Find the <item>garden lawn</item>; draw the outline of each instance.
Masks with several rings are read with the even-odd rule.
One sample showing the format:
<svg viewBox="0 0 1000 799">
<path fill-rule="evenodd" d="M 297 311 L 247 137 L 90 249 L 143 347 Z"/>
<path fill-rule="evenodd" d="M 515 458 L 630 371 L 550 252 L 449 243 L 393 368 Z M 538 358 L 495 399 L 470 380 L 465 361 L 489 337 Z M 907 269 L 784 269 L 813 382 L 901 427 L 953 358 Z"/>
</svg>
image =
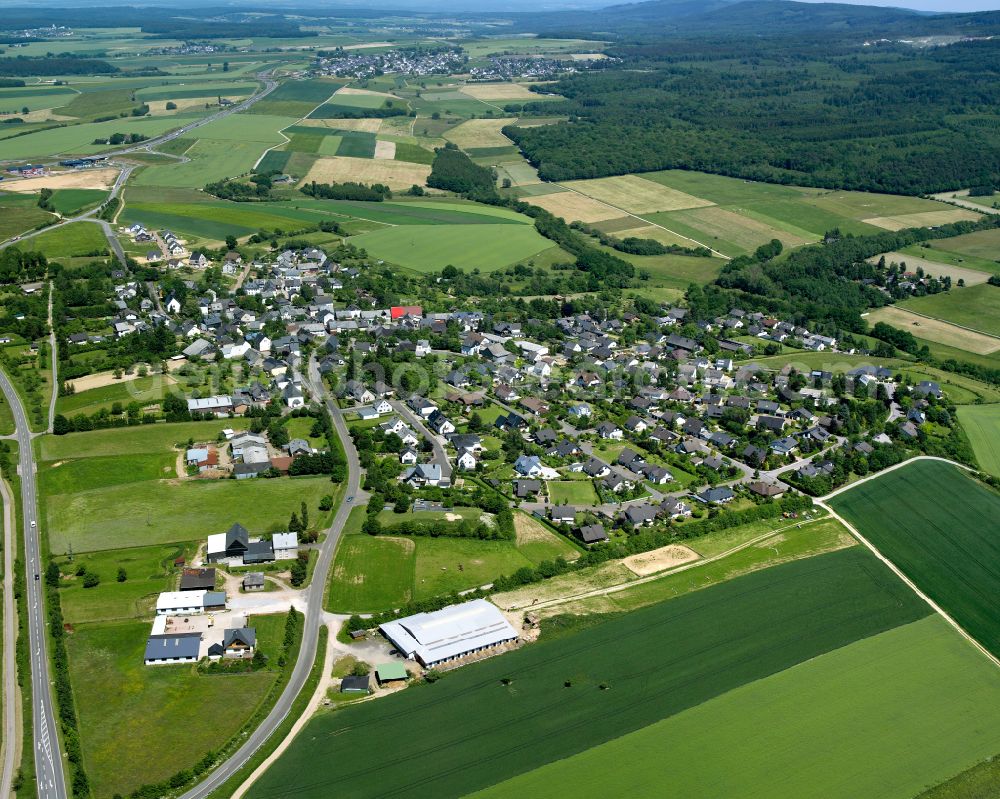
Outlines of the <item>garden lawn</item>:
<svg viewBox="0 0 1000 799">
<path fill-rule="evenodd" d="M 793 799 L 820 795 L 827 799 L 853 799 L 860 796 L 905 799 L 993 754 L 1000 748 L 1000 673 L 936 615 L 860 641 L 739 688 L 699 706 L 605 744 L 474 794 L 483 799 L 564 794 L 585 799 L 612 795 L 673 797 L 726 796 L 766 799 Z M 885 734 L 890 719 L 894 734 Z"/>
<path fill-rule="evenodd" d="M 531 225 L 496 225 L 471 225 L 403 226 L 374 231 L 350 238 L 351 243 L 368 251 L 371 256 L 420 272 L 437 271 L 450 264 L 465 269 L 477 268 L 492 271 L 526 259 L 550 247 L 550 242 L 541 236 Z"/>
<path fill-rule="evenodd" d="M 66 640 L 86 771 L 97 799 L 110 799 L 115 793 L 126 795 L 144 783 L 160 781 L 191 765 L 232 737 L 251 716 L 277 677 L 275 672 L 265 671 L 251 674 L 199 676 L 192 665 L 147 667 L 143 663 L 143 654 L 150 627 L 149 621 L 78 625 Z M 275 653 L 281 641 L 259 641 L 261 648 Z M 211 723 L 192 724 L 192 712 Z M 141 768 L 122 768 L 123 763 L 143 764 Z"/>
<path fill-rule="evenodd" d="M 459 797 L 628 734 L 745 685 L 864 638 L 928 616 L 929 609 L 868 552 L 854 548 L 769 569 L 599 623 L 574 634 L 546 639 L 511 653 L 449 673 L 440 682 L 416 686 L 398 694 L 314 718 L 280 758 L 247 793 L 253 799 L 326 797 L 335 794 L 356 797 L 395 795 Z"/>
<path fill-rule="evenodd" d="M 598 504 L 598 497 L 591 481 L 586 479 L 576 481 L 554 481 L 546 483 L 551 503 L 558 505 L 589 506 Z"/>
<path fill-rule="evenodd" d="M 981 468 L 995 476 L 1000 477 L 1000 405 L 968 405 L 958 408 L 958 418 L 963 426 Z"/>
<path fill-rule="evenodd" d="M 986 333 L 995 336 L 1000 336 L 1000 288 L 986 284 L 980 284 L 963 288 L 954 288 L 950 291 L 908 300 L 898 303 L 899 307 Z"/>
<path fill-rule="evenodd" d="M 860 484 L 834 498 L 829 504 L 986 648 L 1000 655 L 1000 608 L 996 601 L 1000 587 L 1000 496 L 955 467 L 936 461 L 918 461 Z"/>
<path fill-rule="evenodd" d="M 72 624 L 123 619 L 148 619 L 154 614 L 155 598 L 161 592 L 175 589 L 177 571 L 173 565 L 176 558 L 183 556 L 191 557 L 199 542 L 188 544 L 173 544 L 85 553 L 74 557 L 72 561 L 62 557 L 57 561 L 65 577 L 60 591 L 63 614 L 67 622 Z M 80 565 L 100 577 L 101 583 L 93 588 L 83 588 L 82 579 L 74 574 Z M 126 581 L 118 582 L 118 568 L 126 569 Z"/>
<path fill-rule="evenodd" d="M 330 493 L 331 482 L 325 477 L 265 480 L 161 480 L 118 485 L 70 495 L 56 495 L 49 498 L 46 511 L 50 545 L 53 552 L 64 553 L 71 545 L 74 552 L 79 552 L 191 540 L 227 530 L 234 522 L 240 522 L 254 534 L 285 530 L 289 518 L 303 500 L 314 511 L 324 495 Z"/>
</svg>

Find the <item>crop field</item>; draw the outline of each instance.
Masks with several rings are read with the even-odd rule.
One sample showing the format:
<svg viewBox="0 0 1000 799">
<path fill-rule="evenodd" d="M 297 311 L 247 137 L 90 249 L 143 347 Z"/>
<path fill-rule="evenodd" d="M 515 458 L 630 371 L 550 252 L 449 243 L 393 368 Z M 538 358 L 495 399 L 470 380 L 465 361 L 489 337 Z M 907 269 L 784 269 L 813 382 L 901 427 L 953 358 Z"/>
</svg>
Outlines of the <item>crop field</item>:
<svg viewBox="0 0 1000 799">
<path fill-rule="evenodd" d="M 513 118 L 499 118 L 497 119 L 476 119 L 465 121 L 446 132 L 445 138 L 463 149 L 489 147 L 509 147 L 513 142 L 500 132 L 503 127 L 517 121 Z"/>
<path fill-rule="evenodd" d="M 298 208 L 299 203 L 236 203 L 202 197 L 196 206 L 183 202 L 149 202 L 145 200 L 127 205 L 122 217 L 123 221 L 137 221 L 149 226 L 168 227 L 177 231 L 220 240 L 230 233 L 238 236 L 247 235 L 262 228 L 273 229 L 277 227 L 286 229 L 297 224 L 314 224 L 330 217 L 318 210 Z"/>
<path fill-rule="evenodd" d="M 434 153 L 430 150 L 417 144 L 405 142 L 397 142 L 395 146 L 394 156 L 395 160 L 428 165 L 432 164 L 434 157 Z"/>
<path fill-rule="evenodd" d="M 58 108 L 68 104 L 77 95 L 76 91 L 68 87 L 27 86 L 22 88 L 10 88 L 0 89 L 0 114 L 23 116 L 23 108 L 28 108 L 29 112 L 38 110 Z"/>
<path fill-rule="evenodd" d="M 127 795 L 143 783 L 163 780 L 188 767 L 235 734 L 263 700 L 276 678 L 276 672 L 268 670 L 248 674 L 202 676 L 189 666 L 146 667 L 143 663 L 143 654 L 150 627 L 148 620 L 140 622 L 125 621 L 79 625 L 66 640 L 85 765 L 95 797 L 109 799 L 115 794 Z M 258 630 L 259 648 L 275 657 L 282 639 L 266 632 L 272 625 L 261 624 Z M 184 724 L 195 707 L 211 724 Z M 143 763 L 140 769 L 121 768 L 122 762 Z"/>
<path fill-rule="evenodd" d="M 1000 350 L 1000 338 L 995 337 L 967 330 L 939 319 L 931 318 L 910 311 L 903 307 L 887 306 L 869 312 L 866 318 L 870 323 L 884 322 L 908 331 L 921 338 L 978 354 L 986 355 Z M 961 288 L 956 291 L 965 293 Z"/>
<path fill-rule="evenodd" d="M 534 54 L 561 54 L 596 51 L 603 49 L 605 42 L 579 39 L 550 39 L 530 36 L 504 37 L 485 37 L 460 41 L 461 48 L 472 58 L 495 54 L 515 54 L 519 53 Z"/>
<path fill-rule="evenodd" d="M 414 687 L 397 695 L 315 718 L 247 795 L 256 799 L 276 799 L 282 796 L 318 797 L 347 792 L 353 797 L 399 794 L 459 797 L 629 734 L 745 685 L 854 642 L 927 616 L 930 611 L 867 552 L 854 548 L 768 569 L 600 623 L 571 635 L 548 640 L 448 674 L 442 682 Z M 409 731 L 390 747 L 377 745 L 402 727 Z M 377 771 L 379 780 L 363 778 Z"/>
<path fill-rule="evenodd" d="M 962 425 L 971 444 L 980 468 L 1000 478 L 1000 405 L 967 405 L 958 409 L 958 418 Z"/>
<path fill-rule="evenodd" d="M 249 113 L 257 115 L 272 115 L 301 118 L 307 115 L 316 107 L 329 98 L 342 83 L 321 79 L 313 79 L 302 81 L 288 81 L 280 85 L 277 89 L 255 104 L 249 109 Z"/>
<path fill-rule="evenodd" d="M 994 654 L 1000 654 L 1000 611 L 995 601 L 1000 585 L 1000 496 L 955 467 L 936 461 L 919 461 L 854 487 L 833 499 L 831 505 L 929 596 L 945 609 L 963 628 Z"/>
<path fill-rule="evenodd" d="M 505 83 L 483 83 L 467 84 L 461 89 L 461 93 L 478 100 L 497 100 L 510 101 L 515 100 L 538 101 L 549 99 L 559 99 L 529 91 L 528 85 L 507 82 Z"/>
<path fill-rule="evenodd" d="M 522 261 L 552 246 L 530 225 L 477 225 L 402 226 L 370 232 L 351 238 L 351 243 L 364 248 L 374 257 L 419 271 L 437 271 L 449 264 L 465 269 L 479 268 L 489 272 Z"/>
<path fill-rule="evenodd" d="M 296 199 L 295 208 L 324 211 L 333 214 L 349 216 L 384 224 L 405 226 L 428 225 L 442 225 L 529 224 L 529 218 L 507 210 L 473 203 L 417 201 L 413 202 L 394 201 L 378 203 L 354 201 Z"/>
<path fill-rule="evenodd" d="M 381 183 L 393 189 L 405 189 L 415 184 L 423 185 L 430 173 L 430 165 L 418 164 L 401 161 L 374 161 L 368 156 L 362 158 L 337 156 L 339 157 L 320 157 L 305 176 L 304 182 L 315 181 L 319 183 L 345 182 L 352 181 L 368 184 Z M 372 154 L 374 154 L 374 142 L 372 142 Z M 342 146 L 349 140 L 345 138 Z"/>
<path fill-rule="evenodd" d="M 1000 288 L 985 284 L 963 288 L 954 288 L 950 291 L 907 300 L 899 303 L 899 307 L 995 336 L 1000 336 Z"/>
<path fill-rule="evenodd" d="M 814 241 L 819 237 L 799 235 L 741 213 L 720 207 L 706 207 L 666 213 L 647 214 L 644 218 L 728 255 L 736 255 L 751 251 L 773 239 L 779 239 L 787 247 L 794 247 Z"/>
<path fill-rule="evenodd" d="M 575 481 L 552 481 L 545 484 L 549 495 L 550 503 L 558 505 L 587 506 L 597 504 L 598 500 L 597 495 L 592 483 L 588 480 L 579 480 Z"/>
<path fill-rule="evenodd" d="M 199 81 L 185 84 L 178 84 L 170 87 L 152 86 L 137 90 L 135 95 L 145 102 L 163 101 L 185 99 L 203 99 L 207 101 L 215 100 L 220 96 L 230 98 L 251 95 L 259 84 L 255 82 L 210 82 Z"/>
<path fill-rule="evenodd" d="M 930 211 L 925 212 L 868 218 L 863 221 L 874 226 L 893 231 L 909 228 L 937 226 L 962 221 L 975 221 L 981 218 L 981 214 L 965 209 L 953 209 Z"/>
<path fill-rule="evenodd" d="M 583 797 L 655 794 L 662 797 L 731 796 L 794 799 L 819 793 L 830 799 L 849 799 L 860 796 L 905 799 L 994 753 L 1000 743 L 997 727 L 1000 678 L 989 664 L 937 617 L 930 617 L 862 640 L 737 689 L 684 712 L 600 746 L 475 794 L 483 799 L 546 795 L 554 789 Z M 899 734 L 887 735 L 875 720 L 890 718 Z"/>
<path fill-rule="evenodd" d="M 161 134 L 181 124 L 171 118 L 145 118 L 141 119 L 123 119 L 69 126 L 44 130 L 5 141 L 3 145 L 3 158 L 13 160 L 42 158 L 68 154 L 89 154 L 108 149 L 109 147 L 91 144 L 97 138 L 106 138 L 115 133 L 138 133 L 151 137 Z"/>
<path fill-rule="evenodd" d="M 651 213 L 672 211 L 710 206 L 715 204 L 710 200 L 691 195 L 636 175 L 626 175 L 599 179 L 574 181 L 564 184 L 569 188 L 631 213 Z"/>
<path fill-rule="evenodd" d="M 337 131 L 354 131 L 372 133 L 378 133 L 387 120 L 371 118 L 357 119 L 337 119 L 333 118 L 323 119 L 307 118 L 300 121 L 296 127 L 313 127 L 321 129 L 331 128 Z"/>
<path fill-rule="evenodd" d="M 525 197 L 525 201 L 542 208 L 557 216 L 561 217 L 568 222 L 577 221 L 588 223 L 600 222 L 621 217 L 621 210 L 581 194 L 569 191 L 565 191 Z M 636 224 L 642 224 L 641 220 L 636 220 Z"/>
<path fill-rule="evenodd" d="M 278 131 L 293 125 L 298 121 L 296 117 L 240 113 L 227 116 L 196 129 L 193 133 L 200 139 L 206 139 L 243 142 L 258 142 L 277 144 L 286 140 Z"/>
</svg>

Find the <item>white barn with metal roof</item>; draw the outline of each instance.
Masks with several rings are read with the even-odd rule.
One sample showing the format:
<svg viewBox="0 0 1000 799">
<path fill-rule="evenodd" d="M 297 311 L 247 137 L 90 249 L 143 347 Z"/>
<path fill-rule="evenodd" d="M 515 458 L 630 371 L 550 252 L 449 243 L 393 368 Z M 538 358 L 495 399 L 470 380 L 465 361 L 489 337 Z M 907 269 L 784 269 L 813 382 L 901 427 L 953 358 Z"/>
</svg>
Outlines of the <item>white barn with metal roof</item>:
<svg viewBox="0 0 1000 799">
<path fill-rule="evenodd" d="M 426 667 L 431 667 L 517 640 L 517 633 L 497 607 L 482 598 L 449 607 L 430 613 L 421 613 L 381 625 L 380 630 L 407 658 L 415 659 Z"/>
</svg>

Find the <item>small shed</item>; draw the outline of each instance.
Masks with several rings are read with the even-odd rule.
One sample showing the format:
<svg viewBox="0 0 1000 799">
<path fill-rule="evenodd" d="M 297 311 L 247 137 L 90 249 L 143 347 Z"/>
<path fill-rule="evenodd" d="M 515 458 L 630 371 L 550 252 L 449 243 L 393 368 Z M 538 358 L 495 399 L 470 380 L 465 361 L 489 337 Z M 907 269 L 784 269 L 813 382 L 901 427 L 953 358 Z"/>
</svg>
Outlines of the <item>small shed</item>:
<svg viewBox="0 0 1000 799">
<path fill-rule="evenodd" d="M 243 579 L 242 585 L 243 591 L 260 591 L 264 590 L 265 586 L 264 574 L 259 572 L 248 573 Z"/>
<path fill-rule="evenodd" d="M 396 682 L 405 681 L 410 677 L 403 663 L 396 662 L 378 665 L 376 668 L 376 675 L 379 685 Z"/>
<path fill-rule="evenodd" d="M 351 675 L 343 678 L 341 682 L 340 693 L 362 693 L 366 694 L 370 693 L 370 675 L 356 676 Z"/>
</svg>

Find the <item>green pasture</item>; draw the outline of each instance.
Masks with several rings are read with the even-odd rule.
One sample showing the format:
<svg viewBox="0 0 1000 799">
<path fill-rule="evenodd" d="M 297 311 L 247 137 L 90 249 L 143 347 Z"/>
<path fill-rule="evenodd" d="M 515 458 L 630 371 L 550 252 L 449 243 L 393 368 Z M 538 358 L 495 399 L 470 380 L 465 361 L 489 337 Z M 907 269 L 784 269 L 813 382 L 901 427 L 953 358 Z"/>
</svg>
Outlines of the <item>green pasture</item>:
<svg viewBox="0 0 1000 799">
<path fill-rule="evenodd" d="M 3 193 L 0 197 L 0 241 L 25 233 L 48 221 L 55 220 L 53 215 L 37 207 L 37 198 L 31 195 L 25 196 Z"/>
<path fill-rule="evenodd" d="M 274 91 L 252 106 L 248 113 L 259 115 L 274 115 L 301 118 L 305 116 L 327 99 L 342 83 L 323 79 L 312 79 L 303 81 L 290 80 L 282 84 Z"/>
<path fill-rule="evenodd" d="M 78 458 L 58 461 L 43 461 L 38 466 L 40 483 L 46 495 L 62 494 L 66 495 L 137 482 L 170 478 L 176 475 L 176 452 L 166 452 Z"/>
<path fill-rule="evenodd" d="M 71 216 L 82 211 L 95 207 L 104 201 L 107 196 L 108 192 L 102 190 L 86 189 L 56 189 L 52 197 L 52 203 L 58 213 L 64 216 Z"/>
<path fill-rule="evenodd" d="M 472 225 L 402 226 L 372 232 L 351 238 L 352 243 L 367 250 L 374 257 L 422 272 L 437 271 L 449 264 L 466 269 L 480 268 L 489 272 L 526 259 L 552 246 L 532 226 L 522 225 Z"/>
<path fill-rule="evenodd" d="M 930 248 L 936 251 L 943 251 L 982 260 L 989 265 L 988 271 L 999 271 L 997 266 L 1000 256 L 1000 229 L 992 229 L 967 234 L 955 237 L 929 242 Z M 974 262 L 961 261 L 962 265 L 978 268 Z"/>
<path fill-rule="evenodd" d="M 0 147 L 0 160 L 27 160 L 73 154 L 92 154 L 110 148 L 106 145 L 92 145 L 96 138 L 107 138 L 115 133 L 137 133 L 152 138 L 180 125 L 177 119 L 169 117 L 152 117 L 148 118 L 131 118 L 53 128 L 6 140 Z"/>
<path fill-rule="evenodd" d="M 208 183 L 249 173 L 269 145 L 265 143 L 251 140 L 214 139 L 202 138 L 194 143 L 185 154 L 192 159 L 188 162 L 163 164 L 145 168 L 135 177 L 134 184 L 140 186 L 203 188 Z"/>
<path fill-rule="evenodd" d="M 980 468 L 1000 478 L 1000 405 L 966 405 L 958 408 L 958 417 L 972 446 Z"/>
<path fill-rule="evenodd" d="M 241 417 L 200 422 L 148 425 L 75 433 L 62 436 L 46 436 L 39 440 L 39 456 L 41 460 L 54 461 L 76 458 L 88 458 L 119 455 L 161 453 L 186 446 L 189 439 L 199 442 L 215 441 L 222 430 L 227 428 L 245 430 L 249 422 Z"/>
<path fill-rule="evenodd" d="M 404 143 L 397 143 L 395 153 L 394 159 L 398 161 L 403 161 L 413 163 L 428 164 L 432 164 L 434 157 L 433 152 L 417 144 L 402 142 Z"/>
<path fill-rule="evenodd" d="M 91 415 L 104 408 L 111 408 L 116 401 L 126 407 L 133 402 L 137 402 L 143 406 L 160 401 L 164 394 L 164 381 L 162 375 L 153 375 L 146 377 L 123 381 L 57 398 L 56 412 L 68 416 L 80 413 Z"/>
<path fill-rule="evenodd" d="M 905 799 L 996 752 L 1000 744 L 1000 678 L 994 668 L 938 617 L 929 617 L 865 639 L 750 684 L 630 734 L 474 794 L 485 799 L 569 793 L 585 799 L 615 795 L 647 796 L 654 784 L 657 797 L 731 796 L 785 799 L 821 795 L 827 799 L 853 799 L 860 796 Z M 889 719 L 894 733 L 885 734 Z"/>
<path fill-rule="evenodd" d="M 208 101 L 221 97 L 233 97 L 251 95 L 259 85 L 255 82 L 236 82 L 190 81 L 191 82 L 175 83 L 168 87 L 153 85 L 136 91 L 136 96 L 146 102 L 198 98 L 204 98 Z"/>
<path fill-rule="evenodd" d="M 1000 586 L 1000 496 L 955 467 L 938 461 L 918 461 L 858 485 L 834 498 L 830 504 L 877 548 L 985 647 L 995 654 L 1000 653 L 1000 611 L 995 600 Z"/>
<path fill-rule="evenodd" d="M 230 142 L 258 142 L 270 144 L 282 143 L 286 139 L 277 132 L 293 124 L 299 119 L 295 117 L 240 113 L 229 115 L 198 128 L 193 133 L 200 139 L 220 140 Z"/>
<path fill-rule="evenodd" d="M 236 203 L 218 200 L 192 205 L 177 203 L 129 203 L 123 213 L 123 221 L 135 221 L 156 228 L 167 227 L 179 233 L 190 234 L 208 239 L 221 240 L 227 235 L 245 236 L 262 229 L 272 230 L 276 228 L 291 230 L 316 224 L 331 217 L 318 211 L 298 208 L 299 203 L 293 204 Z"/>
<path fill-rule="evenodd" d="M 905 255 L 911 255 L 930 260 L 937 263 L 963 267 L 990 273 L 1000 273 L 1000 266 L 995 258 L 960 253 L 949 250 L 949 243 L 966 239 L 966 235 L 949 238 L 930 241 L 908 246 L 899 251 Z M 984 233 L 990 233 L 994 231 L 981 231 L 980 233 L 966 234 L 970 239 Z M 991 249 L 992 254 L 996 255 L 995 249 Z"/>
<path fill-rule="evenodd" d="M 60 592 L 63 615 L 68 623 L 75 624 L 88 622 L 133 619 L 147 620 L 153 615 L 156 595 L 164 591 L 175 590 L 177 570 L 173 564 L 178 557 L 194 555 L 196 544 L 186 545 L 166 545 L 113 550 L 80 554 L 71 560 L 64 557 L 56 560 L 63 575 Z M 80 566 L 100 577 L 101 583 L 93 588 L 83 588 L 83 578 L 74 574 Z M 126 570 L 126 579 L 122 582 L 117 581 L 120 567 Z"/>
<path fill-rule="evenodd" d="M 127 795 L 142 784 L 163 780 L 190 766 L 237 733 L 256 710 L 277 678 L 276 671 L 267 670 L 249 674 L 200 676 L 191 665 L 146 667 L 142 660 L 150 625 L 147 620 L 138 622 L 126 621 L 78 625 L 66 641 L 85 766 L 96 798 L 109 799 L 116 794 Z M 274 625 L 261 625 L 257 645 L 276 660 L 282 638 L 260 634 Z M 204 724 L 187 724 L 193 710 L 211 722 Z M 123 763 L 143 763 L 142 768 L 122 768 Z"/>
<path fill-rule="evenodd" d="M 354 508 L 336 553 L 326 604 L 328 609 L 339 612 L 374 611 L 397 607 L 409 601 L 476 587 L 490 582 L 495 578 L 558 556 L 573 557 L 577 550 L 554 534 L 520 543 L 444 537 L 369 535 L 360 532 L 365 517 L 364 508 Z M 416 519 L 432 519 L 430 512 L 410 515 Z"/>
<path fill-rule="evenodd" d="M 22 114 L 24 108 L 28 108 L 29 112 L 38 110 L 59 108 L 71 102 L 78 93 L 67 87 L 54 87 L 50 90 L 36 86 L 29 86 L 22 89 L 6 89 L 0 90 L 0 116 L 16 116 Z"/>
<path fill-rule="evenodd" d="M 314 511 L 321 498 L 332 490 L 329 479 L 324 477 L 300 478 L 233 480 L 159 480 L 116 485 L 80 493 L 50 496 L 46 510 L 47 526 L 52 552 L 63 553 L 71 546 L 77 552 L 185 541 L 224 531 L 237 521 L 256 534 L 286 529 L 289 518 L 303 500 Z"/>
<path fill-rule="evenodd" d="M 1000 288 L 984 283 L 973 286 L 954 288 L 950 291 L 906 300 L 898 303 L 899 307 L 996 336 L 1000 336 Z"/>
<path fill-rule="evenodd" d="M 100 225 L 88 222 L 76 222 L 53 228 L 24 241 L 20 246 L 23 250 L 43 252 L 50 260 L 54 259 L 97 255 L 108 252 L 109 247 Z"/>
<path fill-rule="evenodd" d="M 779 566 L 589 626 L 573 635 L 557 636 L 449 674 L 439 683 L 416 686 L 396 695 L 316 717 L 247 794 L 253 799 L 276 799 L 281 796 L 320 797 L 347 790 L 358 797 L 392 794 L 463 796 L 631 733 L 738 688 L 859 640 L 927 616 L 930 611 L 869 553 L 856 548 Z"/>
</svg>

